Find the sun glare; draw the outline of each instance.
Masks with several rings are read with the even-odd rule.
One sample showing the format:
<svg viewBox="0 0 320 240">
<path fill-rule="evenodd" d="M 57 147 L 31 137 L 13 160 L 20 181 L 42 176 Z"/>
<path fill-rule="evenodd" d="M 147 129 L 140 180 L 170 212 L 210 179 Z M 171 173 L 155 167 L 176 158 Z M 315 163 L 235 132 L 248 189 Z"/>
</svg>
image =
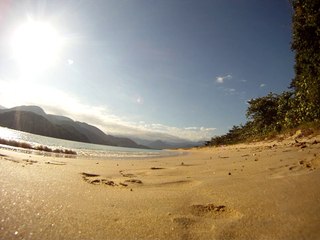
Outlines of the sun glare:
<svg viewBox="0 0 320 240">
<path fill-rule="evenodd" d="M 21 69 L 21 70 L 33 73 L 40 72 L 46 69 L 54 63 L 58 56 L 58 54 L 61 48 L 61 38 L 55 29 L 48 23 L 30 20 L 17 28 L 14 33 L 11 42 L 13 52 L 13 56 L 16 61 Z"/>
</svg>

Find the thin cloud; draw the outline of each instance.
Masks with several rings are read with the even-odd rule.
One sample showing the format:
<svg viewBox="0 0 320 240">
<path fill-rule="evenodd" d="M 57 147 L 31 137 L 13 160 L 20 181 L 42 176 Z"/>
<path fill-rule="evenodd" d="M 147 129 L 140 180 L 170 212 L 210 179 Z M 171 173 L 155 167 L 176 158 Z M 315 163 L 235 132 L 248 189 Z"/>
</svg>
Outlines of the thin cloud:
<svg viewBox="0 0 320 240">
<path fill-rule="evenodd" d="M 220 76 L 216 77 L 216 82 L 221 84 L 224 83 L 225 80 L 229 80 L 232 79 L 232 75 L 229 74 L 225 76 Z"/>
<path fill-rule="evenodd" d="M 187 130 L 197 130 L 199 128 L 197 127 L 187 127 L 183 129 Z"/>
<path fill-rule="evenodd" d="M 216 128 L 212 128 L 198 127 L 187 127 L 183 129 L 186 129 L 184 130 L 199 131 L 212 131 L 216 130 Z"/>
<path fill-rule="evenodd" d="M 68 65 L 73 65 L 74 64 L 74 60 L 70 59 L 67 60 Z"/>
<path fill-rule="evenodd" d="M 181 128 L 155 123 L 148 124 L 144 124 L 136 127 L 142 131 L 148 132 L 157 133 L 161 135 L 168 135 L 175 136 L 176 138 L 192 140 L 194 141 L 208 139 L 212 137 L 216 128 L 207 128 L 202 126 L 200 127 L 189 127 Z"/>
<path fill-rule="evenodd" d="M 239 95 L 240 93 L 234 88 L 227 88 L 220 86 L 222 87 L 219 87 L 220 90 L 226 94 L 224 95 Z"/>
<path fill-rule="evenodd" d="M 260 84 L 260 88 L 264 88 L 266 85 L 267 84 L 264 83 Z"/>
<path fill-rule="evenodd" d="M 139 95 L 136 99 L 136 103 L 142 105 L 144 103 L 144 99 L 140 96 Z"/>
</svg>

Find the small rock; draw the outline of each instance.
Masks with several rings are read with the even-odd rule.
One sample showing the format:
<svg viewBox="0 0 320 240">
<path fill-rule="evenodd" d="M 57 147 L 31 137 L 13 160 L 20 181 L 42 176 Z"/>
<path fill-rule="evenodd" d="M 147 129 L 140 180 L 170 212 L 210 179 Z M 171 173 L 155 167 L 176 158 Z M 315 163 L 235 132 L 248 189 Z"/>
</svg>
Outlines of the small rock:
<svg viewBox="0 0 320 240">
<path fill-rule="evenodd" d="M 231 175 L 231 172 L 229 172 L 228 175 Z"/>
</svg>

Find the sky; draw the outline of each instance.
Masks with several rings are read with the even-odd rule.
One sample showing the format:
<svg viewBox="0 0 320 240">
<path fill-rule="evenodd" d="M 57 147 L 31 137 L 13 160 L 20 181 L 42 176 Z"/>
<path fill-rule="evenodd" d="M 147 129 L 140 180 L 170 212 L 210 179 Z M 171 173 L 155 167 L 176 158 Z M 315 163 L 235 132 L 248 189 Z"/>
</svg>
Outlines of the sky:
<svg viewBox="0 0 320 240">
<path fill-rule="evenodd" d="M 232 126 L 247 122 L 245 115 L 248 100 L 266 95 L 270 92 L 280 93 L 288 88 L 294 75 L 294 53 L 290 50 L 291 34 L 291 20 L 292 10 L 288 0 L 81 0 L 27 0 L 0 0 L 0 105 L 8 108 L 20 105 L 38 105 L 48 113 L 63 115 L 92 124 L 113 135 L 136 136 L 152 139 L 186 139 L 194 141 L 207 140 L 216 135 L 225 134 Z"/>
</svg>

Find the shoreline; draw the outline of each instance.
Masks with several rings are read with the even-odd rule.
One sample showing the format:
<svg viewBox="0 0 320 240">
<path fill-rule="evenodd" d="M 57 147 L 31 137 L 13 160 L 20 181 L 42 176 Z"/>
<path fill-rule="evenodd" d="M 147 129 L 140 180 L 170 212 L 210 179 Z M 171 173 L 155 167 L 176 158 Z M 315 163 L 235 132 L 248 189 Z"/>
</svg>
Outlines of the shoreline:
<svg viewBox="0 0 320 240">
<path fill-rule="evenodd" d="M 299 139 L 298 144 L 293 138 L 282 141 L 272 141 L 213 148 L 190 149 L 186 155 L 140 160 L 107 160 L 75 158 L 61 158 L 29 154 L 0 149 L 0 180 L 1 184 L 0 197 L 0 239 L 304 239 L 316 239 L 320 233 L 320 191 L 317 186 L 320 181 L 320 136 L 310 139 Z"/>
</svg>

